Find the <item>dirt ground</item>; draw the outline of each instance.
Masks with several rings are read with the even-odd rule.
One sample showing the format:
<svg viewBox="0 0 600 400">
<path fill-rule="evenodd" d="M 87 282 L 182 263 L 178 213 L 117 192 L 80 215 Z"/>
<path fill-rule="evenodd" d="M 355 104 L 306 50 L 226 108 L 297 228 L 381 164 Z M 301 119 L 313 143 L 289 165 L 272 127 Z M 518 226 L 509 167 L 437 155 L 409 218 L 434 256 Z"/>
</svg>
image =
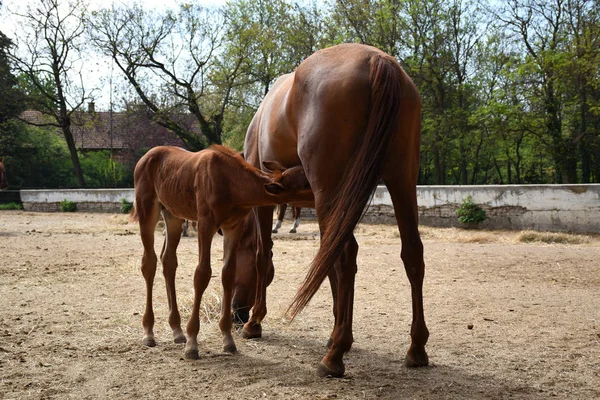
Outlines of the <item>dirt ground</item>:
<svg viewBox="0 0 600 400">
<path fill-rule="evenodd" d="M 196 362 L 183 358 L 183 346 L 172 343 L 167 320 L 168 311 L 162 275 L 157 273 L 155 296 L 157 347 L 148 349 L 141 344 L 144 283 L 140 270 L 141 245 L 136 226 L 128 223 L 126 216 L 113 214 L 0 212 L 0 399 L 50 398 L 65 399 L 194 399 L 362 399 L 381 398 L 392 399 L 555 398 L 600 399 L 600 238 L 595 236 L 545 236 L 531 233 L 422 228 L 426 256 L 425 315 L 431 333 L 428 348 L 431 366 L 419 369 L 407 369 L 401 364 L 409 344 L 410 315 L 410 288 L 399 258 L 400 243 L 395 226 L 361 225 L 355 230 L 360 247 L 356 290 L 353 349 L 346 355 L 346 376 L 341 379 L 319 379 L 315 374 L 316 365 L 325 352 L 325 343 L 333 324 L 327 283 L 300 316 L 290 324 L 284 314 L 318 246 L 317 224 L 304 222 L 296 234 L 275 234 L 275 279 L 268 292 L 269 313 L 263 324 L 263 339 L 249 341 L 235 335 L 239 352 L 234 355 L 223 355 L 216 317 L 220 294 L 221 238 L 215 238 L 212 258 L 214 275 L 205 297 L 205 322 L 200 329 L 201 357 Z M 188 318 L 192 300 L 191 278 L 197 257 L 195 237 L 182 239 L 177 284 L 183 320 Z M 538 240 L 564 242 L 548 244 Z"/>
</svg>

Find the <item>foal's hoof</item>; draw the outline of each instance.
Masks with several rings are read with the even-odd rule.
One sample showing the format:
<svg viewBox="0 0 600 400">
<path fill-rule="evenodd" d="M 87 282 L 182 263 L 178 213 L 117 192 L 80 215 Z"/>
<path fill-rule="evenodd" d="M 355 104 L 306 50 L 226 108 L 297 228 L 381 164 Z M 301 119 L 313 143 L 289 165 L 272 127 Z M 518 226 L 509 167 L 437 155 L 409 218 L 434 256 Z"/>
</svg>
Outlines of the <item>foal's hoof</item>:
<svg viewBox="0 0 600 400">
<path fill-rule="evenodd" d="M 246 339 L 250 339 L 259 338 L 262 336 L 262 328 L 260 324 L 252 324 L 248 322 L 244 326 L 242 330 L 242 337 Z"/>
<path fill-rule="evenodd" d="M 288 232 L 291 233 L 297 233 L 296 229 L 292 229 Z"/>
<path fill-rule="evenodd" d="M 156 345 L 156 340 L 152 337 L 145 337 L 143 340 L 143 345 L 147 346 L 148 347 L 155 347 Z"/>
<path fill-rule="evenodd" d="M 341 366 L 332 368 L 328 367 L 322 360 L 317 367 L 317 368 L 316 372 L 319 377 L 332 377 L 336 378 L 343 377 L 345 371 L 345 367 L 342 363 Z"/>
<path fill-rule="evenodd" d="M 428 366 L 429 363 L 428 356 L 424 349 L 419 351 L 414 351 L 416 350 L 410 348 L 405 358 L 404 365 L 409 368 L 413 368 L 424 367 Z"/>
<path fill-rule="evenodd" d="M 199 351 L 197 350 L 189 350 L 185 351 L 185 358 L 193 360 L 198 360 L 199 358 Z"/>
<path fill-rule="evenodd" d="M 223 351 L 227 353 L 231 353 L 232 354 L 237 352 L 237 348 L 235 344 L 231 344 L 227 345 L 224 345 L 223 347 Z"/>
</svg>

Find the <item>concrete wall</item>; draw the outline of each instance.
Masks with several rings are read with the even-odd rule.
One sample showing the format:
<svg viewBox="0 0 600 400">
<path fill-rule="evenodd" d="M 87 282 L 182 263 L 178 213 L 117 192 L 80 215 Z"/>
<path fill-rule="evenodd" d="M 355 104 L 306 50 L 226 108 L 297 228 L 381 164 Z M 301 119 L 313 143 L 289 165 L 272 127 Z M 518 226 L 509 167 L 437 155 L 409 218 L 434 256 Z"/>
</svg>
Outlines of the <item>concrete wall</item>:
<svg viewBox="0 0 600 400">
<path fill-rule="evenodd" d="M 49 190 L 21 190 L 21 200 L 25 210 L 34 211 L 54 212 L 60 210 L 60 202 L 64 200 L 76 202 L 78 211 L 101 212 L 119 212 L 121 205 L 121 199 L 125 199 L 130 202 L 133 202 L 134 196 L 134 189 L 70 189 L 58 190 L 47 189 Z"/>
<path fill-rule="evenodd" d="M 600 232 L 600 184 L 580 185 L 508 185 L 486 186 L 418 186 L 418 199 L 420 223 L 426 225 L 447 227 L 461 225 L 456 216 L 456 210 L 468 195 L 487 212 L 488 218 L 481 226 L 488 228 L 511 229 L 517 230 L 526 229 L 549 231 Z M 77 203 L 79 211 L 119 212 L 122 197 L 132 203 L 134 196 L 133 189 L 99 189 L 97 190 L 21 190 L 21 199 L 26 210 L 35 211 L 59 211 L 59 201 L 66 199 Z M 391 198 L 385 186 L 379 186 L 374 195 L 371 206 L 364 219 L 368 222 L 395 223 Z M 302 210 L 302 218 L 307 219 L 314 218 L 314 210 Z"/>
</svg>

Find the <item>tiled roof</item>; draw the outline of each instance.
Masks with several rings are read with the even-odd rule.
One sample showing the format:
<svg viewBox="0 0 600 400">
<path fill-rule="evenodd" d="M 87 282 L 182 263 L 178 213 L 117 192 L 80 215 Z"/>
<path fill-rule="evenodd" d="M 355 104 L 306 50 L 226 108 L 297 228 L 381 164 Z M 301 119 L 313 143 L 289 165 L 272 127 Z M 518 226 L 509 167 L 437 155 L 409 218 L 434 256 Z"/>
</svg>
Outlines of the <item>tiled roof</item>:
<svg viewBox="0 0 600 400">
<path fill-rule="evenodd" d="M 150 120 L 144 113 L 124 112 L 74 112 L 72 118 L 71 131 L 77 148 L 85 150 L 116 149 L 127 149 L 136 150 L 144 148 L 149 148 L 160 145 L 171 145 L 185 147 L 183 141 L 174 133 Z M 200 134 L 200 130 L 194 116 L 190 114 L 183 114 L 170 117 L 185 127 Z M 29 110 L 22 113 L 21 118 L 34 123 L 42 123 L 46 117 L 38 111 Z M 62 132 L 57 129 L 57 133 L 62 136 Z"/>
</svg>

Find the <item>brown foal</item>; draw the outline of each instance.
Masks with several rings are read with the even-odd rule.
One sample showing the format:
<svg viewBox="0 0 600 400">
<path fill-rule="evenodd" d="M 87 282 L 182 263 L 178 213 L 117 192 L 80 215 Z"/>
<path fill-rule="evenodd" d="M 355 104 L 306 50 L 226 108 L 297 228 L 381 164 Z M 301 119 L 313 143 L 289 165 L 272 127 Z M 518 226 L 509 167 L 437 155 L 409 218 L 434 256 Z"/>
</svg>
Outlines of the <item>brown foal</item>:
<svg viewBox="0 0 600 400">
<path fill-rule="evenodd" d="M 264 162 L 267 173 L 251 166 L 237 153 L 222 146 L 213 146 L 208 149 L 194 153 L 175 147 L 161 146 L 152 149 L 137 162 L 134 174 L 135 206 L 131 215 L 133 220 L 139 221 L 141 239 L 144 249 L 141 268 L 146 284 L 146 304 L 143 318 L 144 336 L 143 343 L 148 346 L 156 346 L 153 330 L 154 318 L 152 303 L 152 290 L 157 264 L 157 257 L 154 250 L 154 233 L 161 214 L 165 222 L 166 231 L 161 257 L 167 289 L 168 304 L 170 309 L 169 322 L 176 343 L 186 343 L 185 354 L 187 358 L 198 359 L 199 308 L 202 296 L 211 278 L 210 253 L 212 238 L 220 227 L 224 236 L 224 263 L 222 271 L 223 298 L 219 326 L 222 333 L 224 351 L 235 352 L 236 348 L 231 332 L 232 320 L 231 310 L 236 268 L 236 251 L 245 229 L 243 221 L 253 207 L 280 204 L 291 198 L 311 196 L 311 191 L 301 166 L 287 169 L 275 162 Z M 185 219 L 197 221 L 199 260 L 194 276 L 194 298 L 192 314 L 187 325 L 187 341 L 181 328 L 181 320 L 176 301 L 175 276 L 178 263 L 176 252 L 182 233 L 182 224 Z"/>
</svg>

